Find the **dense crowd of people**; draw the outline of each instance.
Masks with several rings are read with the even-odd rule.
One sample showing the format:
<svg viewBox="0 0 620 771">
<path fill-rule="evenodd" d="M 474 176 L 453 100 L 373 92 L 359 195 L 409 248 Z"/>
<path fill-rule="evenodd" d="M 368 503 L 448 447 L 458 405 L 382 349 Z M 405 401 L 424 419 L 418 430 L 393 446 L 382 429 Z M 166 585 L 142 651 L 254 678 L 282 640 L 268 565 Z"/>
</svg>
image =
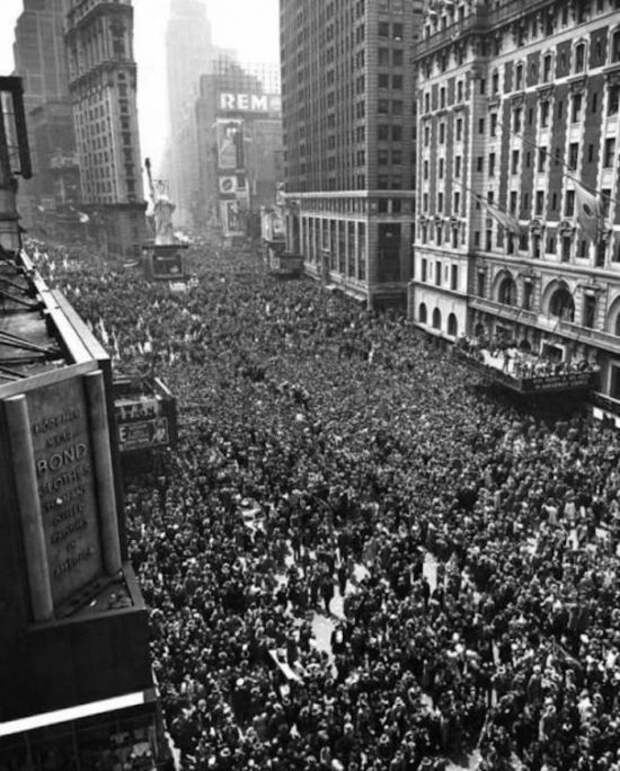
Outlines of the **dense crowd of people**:
<svg viewBox="0 0 620 771">
<path fill-rule="evenodd" d="M 620 437 L 612 426 L 578 415 L 552 417 L 477 389 L 468 369 L 419 337 L 412 325 L 394 314 L 374 314 L 308 280 L 278 281 L 268 275 L 258 259 L 212 246 L 190 256 L 198 279 L 188 293 L 171 293 L 166 284 L 147 283 L 135 269 L 90 267 L 86 258 L 30 248 L 41 271 L 59 285 L 106 345 L 120 370 L 160 375 L 178 397 L 180 439 L 156 474 L 129 481 L 126 499 L 130 551 L 151 615 L 153 656 L 169 729 L 186 769 L 275 769 L 404 771 L 445 767 L 449 758 L 490 771 L 519 767 L 536 771 L 620 771 L 620 587 L 618 581 L 620 529 Z M 329 615 L 331 634 L 327 644 L 317 638 L 316 619 Z"/>
</svg>

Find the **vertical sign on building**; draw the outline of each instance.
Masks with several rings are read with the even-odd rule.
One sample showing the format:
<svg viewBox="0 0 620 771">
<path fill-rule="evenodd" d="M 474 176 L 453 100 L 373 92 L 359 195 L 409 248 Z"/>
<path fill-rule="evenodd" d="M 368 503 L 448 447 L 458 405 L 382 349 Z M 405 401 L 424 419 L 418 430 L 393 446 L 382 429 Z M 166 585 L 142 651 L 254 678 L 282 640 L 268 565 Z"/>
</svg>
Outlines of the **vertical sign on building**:
<svg viewBox="0 0 620 771">
<path fill-rule="evenodd" d="M 217 147 L 218 155 L 218 167 L 221 171 L 240 169 L 243 167 L 244 160 L 243 145 L 243 122 L 240 120 L 218 120 L 216 126 Z"/>
<path fill-rule="evenodd" d="M 5 387 L 0 402 L 6 418 L 18 517 L 21 524 L 33 618 L 36 622 L 54 619 L 56 611 L 95 580 L 105 575 L 114 575 L 122 568 L 104 382 L 96 361 L 31 378 L 29 382 Z"/>
</svg>

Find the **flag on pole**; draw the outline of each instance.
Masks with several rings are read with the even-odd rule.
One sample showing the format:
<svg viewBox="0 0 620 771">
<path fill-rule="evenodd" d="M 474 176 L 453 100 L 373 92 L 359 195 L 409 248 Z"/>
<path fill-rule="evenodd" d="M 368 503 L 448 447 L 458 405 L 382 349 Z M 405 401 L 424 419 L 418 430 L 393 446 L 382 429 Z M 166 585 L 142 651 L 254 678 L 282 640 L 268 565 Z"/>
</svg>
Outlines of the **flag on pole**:
<svg viewBox="0 0 620 771">
<path fill-rule="evenodd" d="M 599 239 L 602 221 L 602 213 L 600 201 L 598 196 L 591 193 L 582 186 L 579 182 L 575 181 L 575 193 L 577 208 L 577 220 L 585 236 L 594 243 L 597 243 Z"/>
<path fill-rule="evenodd" d="M 501 226 L 514 235 L 519 236 L 521 235 L 521 228 L 517 219 L 509 213 L 490 203 L 480 196 L 478 196 L 481 203 L 487 210 L 490 216 L 498 222 Z"/>
</svg>

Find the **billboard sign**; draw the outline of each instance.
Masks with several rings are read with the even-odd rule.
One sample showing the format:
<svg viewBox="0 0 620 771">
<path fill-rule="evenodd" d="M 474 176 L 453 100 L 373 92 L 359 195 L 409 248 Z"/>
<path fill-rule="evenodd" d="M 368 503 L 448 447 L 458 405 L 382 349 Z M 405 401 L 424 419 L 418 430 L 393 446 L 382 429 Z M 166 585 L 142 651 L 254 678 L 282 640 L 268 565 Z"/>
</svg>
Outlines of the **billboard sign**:
<svg viewBox="0 0 620 771">
<path fill-rule="evenodd" d="M 122 454 L 143 450 L 149 450 L 169 446 L 176 442 L 176 403 L 168 389 L 158 380 L 148 385 L 142 384 L 137 386 L 122 380 L 114 382 L 114 402 L 119 448 Z M 187 284 L 183 282 L 170 282 L 170 291 L 187 291 Z"/>
<path fill-rule="evenodd" d="M 242 168 L 244 163 L 243 144 L 243 122 L 240 120 L 216 120 L 216 136 L 217 148 L 218 168 L 222 170 L 232 170 Z"/>
<path fill-rule="evenodd" d="M 148 449 L 156 447 L 167 446 L 170 444 L 170 436 L 169 432 L 168 421 L 166 417 L 152 419 L 120 424 L 118 430 L 119 445 L 121 452 L 125 452 L 137 450 Z"/>
<path fill-rule="evenodd" d="M 223 176 L 219 178 L 219 187 L 220 193 L 225 195 L 234 194 L 237 189 L 237 178 L 233 174 L 228 176 Z"/>
<path fill-rule="evenodd" d="M 221 112 L 225 112 L 272 113 L 281 113 L 282 107 L 281 96 L 278 94 L 253 94 L 243 93 L 221 92 L 219 100 L 219 108 Z"/>
<path fill-rule="evenodd" d="M 47 554 L 51 578 L 52 594 L 56 605 L 102 573 L 102 557 L 97 518 L 97 504 L 88 418 L 88 410 L 83 387 L 78 377 L 31 391 L 27 396 L 28 410 Z"/>
<path fill-rule="evenodd" d="M 35 621 L 49 620 L 94 581 L 105 574 L 114 575 L 121 567 L 120 546 L 104 379 L 97 362 L 93 361 L 34 376 L 23 382 L 3 386 L 0 390 L 0 409 L 7 427 L 6 446 L 7 470 L 12 480 L 8 490 L 9 509 L 15 505 L 15 521 L 21 524 L 25 563 L 30 585 L 32 613 Z"/>
<path fill-rule="evenodd" d="M 240 236 L 245 234 L 245 228 L 246 218 L 243 208 L 238 200 L 220 200 L 220 212 L 222 229 L 224 236 L 228 237 L 233 236 Z"/>
</svg>

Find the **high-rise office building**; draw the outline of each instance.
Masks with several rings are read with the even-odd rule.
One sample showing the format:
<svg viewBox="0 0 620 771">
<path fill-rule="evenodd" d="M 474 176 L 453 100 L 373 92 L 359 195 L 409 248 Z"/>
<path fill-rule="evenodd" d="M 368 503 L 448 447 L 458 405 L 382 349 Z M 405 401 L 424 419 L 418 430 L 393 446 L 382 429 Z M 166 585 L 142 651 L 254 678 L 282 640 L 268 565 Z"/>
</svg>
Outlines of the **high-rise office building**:
<svg viewBox="0 0 620 771">
<path fill-rule="evenodd" d="M 168 97 L 170 154 L 168 171 L 171 197 L 176 204 L 175 219 L 180 225 L 193 227 L 199 218 L 197 207 L 199 188 L 199 166 L 195 106 L 199 93 L 199 77 L 207 72 L 214 53 L 211 37 L 211 28 L 206 13 L 205 3 L 200 0 L 172 0 L 166 35 L 166 54 Z"/>
<path fill-rule="evenodd" d="M 65 204 L 75 204 L 79 198 L 79 173 L 68 84 L 68 76 L 64 37 L 64 24 L 70 0 L 24 0 L 24 7 L 15 26 L 14 54 L 15 72 L 23 78 L 26 115 L 33 164 L 34 178 L 20 188 L 20 207 L 26 212 L 32 208 L 26 199 L 32 199 L 33 204 L 41 206 L 46 214 Z"/>
<path fill-rule="evenodd" d="M 290 252 L 303 255 L 306 273 L 340 286 L 343 290 L 373 306 L 405 302 L 406 286 L 412 274 L 412 232 L 414 197 L 415 86 L 412 59 L 421 30 L 422 2 L 398 0 L 320 0 L 310 3 L 280 0 L 280 18 L 285 182 L 288 206 L 287 225 L 287 247 Z"/>
<path fill-rule="evenodd" d="M 68 98 L 68 79 L 64 41 L 64 19 L 69 7 L 70 0 L 24 0 L 24 8 L 15 25 L 14 59 L 16 73 L 23 79 L 25 107 L 27 113 L 35 106 L 40 105 L 48 101 L 62 101 Z"/>
<path fill-rule="evenodd" d="M 133 8 L 130 0 L 112 3 L 101 0 L 73 0 L 67 19 L 66 41 L 69 65 L 69 80 L 80 165 L 83 206 L 104 237 L 106 250 L 113 255 L 138 255 L 145 236 L 144 201 L 136 101 L 137 69 L 133 56 Z"/>
<path fill-rule="evenodd" d="M 423 329 L 453 341 L 459 334 L 504 338 L 525 349 L 557 361 L 595 361 L 601 366 L 600 392 L 620 401 L 620 189 L 619 185 L 620 19 L 616 2 L 562 3 L 546 0 L 530 4 L 505 0 L 491 3 L 427 3 L 423 37 L 418 46 L 418 181 L 415 276 L 409 291 L 409 314 Z M 583 228 L 588 200 L 598 215 L 589 231 Z"/>
</svg>

